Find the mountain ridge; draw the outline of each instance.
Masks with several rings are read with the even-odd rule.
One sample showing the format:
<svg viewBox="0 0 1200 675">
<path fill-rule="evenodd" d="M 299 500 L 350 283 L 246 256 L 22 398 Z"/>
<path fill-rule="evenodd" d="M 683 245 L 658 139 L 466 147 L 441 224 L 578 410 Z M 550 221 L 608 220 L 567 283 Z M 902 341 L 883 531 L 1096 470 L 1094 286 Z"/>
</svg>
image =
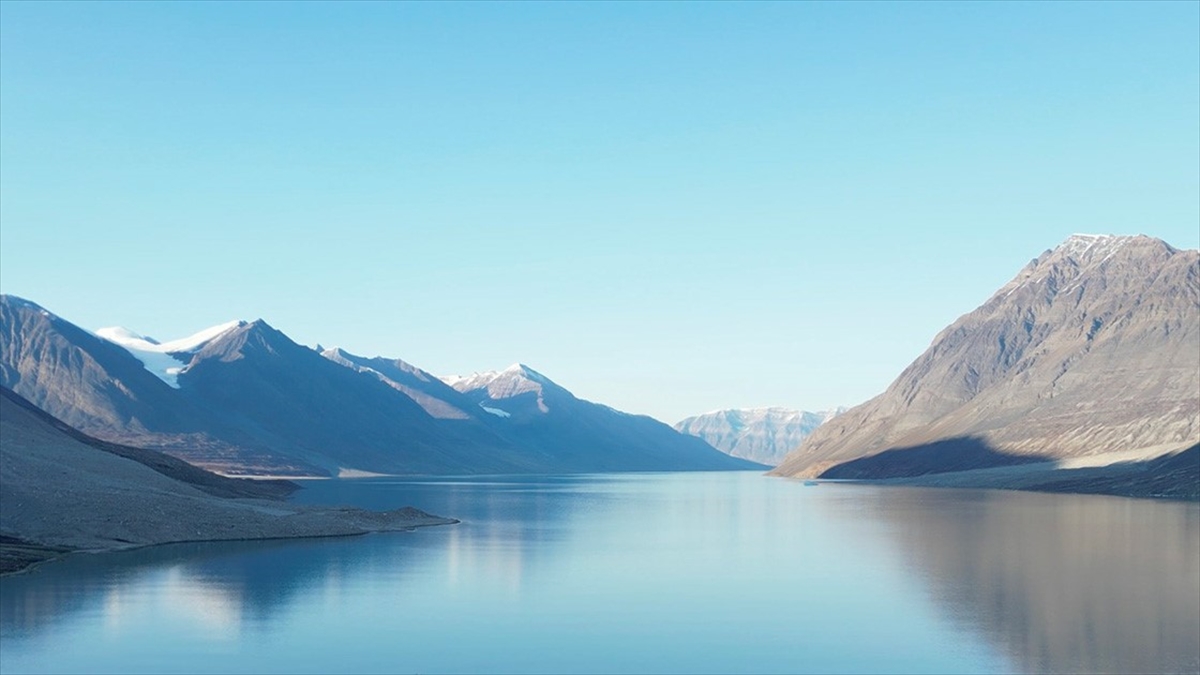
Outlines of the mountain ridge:
<svg viewBox="0 0 1200 675">
<path fill-rule="evenodd" d="M 359 472 L 407 474 L 473 474 L 749 468 L 662 425 L 581 400 L 529 366 L 512 367 L 489 377 L 483 394 L 459 392 L 431 374 L 399 359 L 359 357 L 337 348 L 319 351 L 298 344 L 262 319 L 226 323 L 179 340 L 158 343 L 127 329 L 107 330 L 108 339 L 82 329 L 30 301 L 3 294 L 0 299 L 0 381 L 51 414 L 104 441 L 160 450 L 210 469 L 228 473 L 306 476 Z M 636 441 L 635 427 L 650 435 L 651 443 Z M 170 361 L 153 361 L 146 353 L 166 356 Z"/>
<path fill-rule="evenodd" d="M 1165 242 L 1146 236 L 1076 235 L 1035 258 L 986 301 L 939 332 L 926 351 L 909 365 L 885 391 L 814 432 L 775 469 L 775 475 L 813 476 L 841 462 L 901 447 L 912 447 L 953 438 L 974 438 L 1008 454 L 1068 457 L 1140 448 L 1150 454 L 1187 447 L 1200 433 L 1200 251 L 1176 249 Z"/>
</svg>

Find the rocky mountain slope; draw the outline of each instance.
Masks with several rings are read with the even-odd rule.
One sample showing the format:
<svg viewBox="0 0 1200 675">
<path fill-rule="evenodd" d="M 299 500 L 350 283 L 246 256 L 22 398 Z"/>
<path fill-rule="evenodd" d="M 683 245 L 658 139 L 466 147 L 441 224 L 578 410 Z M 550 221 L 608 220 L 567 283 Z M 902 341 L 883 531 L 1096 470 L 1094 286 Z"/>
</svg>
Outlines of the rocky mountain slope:
<svg viewBox="0 0 1200 675">
<path fill-rule="evenodd" d="M 305 507 L 273 499 L 296 486 L 279 483 L 262 484 L 217 476 L 151 451 L 114 445 L 82 435 L 6 388 L 0 388 L 0 545 L 0 572 L 10 571 L 68 550 L 97 550 L 180 541 L 343 535 L 455 522 L 409 509 L 387 512 Z"/>
<path fill-rule="evenodd" d="M 389 359 L 382 357 L 367 358 L 352 354 L 340 348 L 335 347 L 321 351 L 322 356 L 340 365 L 371 376 L 401 392 L 422 407 L 430 416 L 440 419 L 453 419 L 460 420 L 477 419 L 482 411 L 469 399 L 433 375 L 400 359 Z"/>
<path fill-rule="evenodd" d="M 777 465 L 787 453 L 794 449 L 819 426 L 846 409 L 843 408 L 819 412 L 812 412 L 772 407 L 756 409 L 734 409 L 720 410 L 684 419 L 673 426 L 677 431 L 699 438 L 727 454 L 771 466 Z"/>
<path fill-rule="evenodd" d="M 530 425 L 489 412 L 477 397 L 455 390 L 427 372 L 396 359 L 362 358 L 337 349 L 320 352 L 297 344 L 263 321 L 231 322 L 183 339 L 162 343 L 125 329 L 112 328 L 90 333 L 31 302 L 10 296 L 0 296 L 0 382 L 75 428 L 110 442 L 160 450 L 207 468 L 232 474 L 335 475 L 345 472 L 449 474 L 565 472 L 609 470 L 688 470 L 747 466 L 647 418 L 620 414 L 601 406 L 608 416 L 558 414 L 551 425 Z M 571 406 L 591 407 L 558 387 Z"/>
<path fill-rule="evenodd" d="M 144 357 L 145 349 L 127 349 L 129 331 L 122 331 L 122 343 L 115 343 L 84 330 L 30 302 L 10 296 L 0 297 L 0 382 L 73 427 L 107 441 L 168 452 L 200 466 L 233 473 L 270 473 L 288 475 L 329 475 L 345 469 L 423 473 L 443 471 L 478 472 L 509 470 L 521 464 L 517 451 L 508 447 L 509 462 L 500 448 L 489 445 L 485 455 L 477 443 L 452 429 L 442 428 L 411 399 L 376 380 L 356 374 L 295 343 L 263 321 L 238 322 L 185 350 L 163 355 L 181 364 L 174 373 L 165 373 L 164 362 Z"/>
<path fill-rule="evenodd" d="M 79 327 L 32 302 L 9 295 L 0 295 L 0 385 L 11 389 L 74 428 L 110 442 L 181 452 L 188 460 L 217 469 L 233 466 L 223 460 L 236 454 L 240 464 L 249 467 L 274 467 L 288 474 L 320 473 L 318 468 L 270 452 L 251 435 L 233 427 L 168 384 L 128 350 Z"/>
<path fill-rule="evenodd" d="M 539 456 L 548 466 L 567 467 L 586 463 L 591 471 L 635 470 L 645 471 L 678 470 L 685 460 L 695 469 L 712 470 L 754 469 L 761 465 L 720 453 L 702 440 L 682 434 L 650 417 L 624 413 L 603 405 L 579 399 L 544 375 L 523 364 L 515 364 L 504 370 L 484 372 L 465 377 L 449 377 L 444 380 L 491 417 L 504 434 Z"/>
<path fill-rule="evenodd" d="M 984 304 L 947 327 L 884 393 L 821 426 L 773 471 L 778 476 L 816 476 L 853 459 L 857 477 L 914 475 L 939 471 L 958 454 L 970 454 L 969 469 L 1043 459 L 1122 453 L 1122 459 L 1147 458 L 1184 448 L 1200 441 L 1200 251 L 1175 249 L 1160 240 L 1144 236 L 1076 235 L 1032 261 Z"/>
<path fill-rule="evenodd" d="M 226 334 L 199 351 L 180 378 L 180 393 L 207 406 L 221 416 L 260 431 L 259 440 L 276 452 L 335 473 L 342 469 L 389 473 L 484 473 L 518 471 L 533 468 L 519 450 L 481 429 L 433 417 L 401 391 L 369 375 L 346 368 L 297 343 L 259 319 Z"/>
</svg>

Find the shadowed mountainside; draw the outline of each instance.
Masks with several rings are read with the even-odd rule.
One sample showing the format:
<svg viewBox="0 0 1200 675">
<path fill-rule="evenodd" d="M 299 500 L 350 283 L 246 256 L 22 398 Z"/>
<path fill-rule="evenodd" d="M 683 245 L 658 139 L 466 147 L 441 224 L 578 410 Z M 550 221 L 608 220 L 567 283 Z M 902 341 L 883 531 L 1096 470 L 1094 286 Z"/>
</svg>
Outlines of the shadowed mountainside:
<svg viewBox="0 0 1200 675">
<path fill-rule="evenodd" d="M 213 475 L 170 458 L 154 458 L 152 451 L 124 448 L 67 431 L 62 424 L 6 389 L 0 399 L 0 538 L 0 571 L 7 572 L 69 550 L 101 550 L 170 542 L 345 535 L 455 522 L 410 509 L 376 512 L 344 508 L 316 508 L 291 504 L 275 498 L 293 486 L 286 483 L 263 484 Z"/>
<path fill-rule="evenodd" d="M 542 462 L 559 472 L 585 463 L 593 471 L 649 471 L 678 470 L 686 464 L 691 470 L 735 470 L 762 469 L 763 465 L 721 453 L 700 439 L 680 433 L 665 424 L 647 416 L 624 413 L 604 405 L 580 399 L 542 374 L 523 364 L 515 364 L 502 371 L 478 373 L 468 377 L 449 377 L 446 382 L 494 419 L 501 432 L 543 458 Z"/>
<path fill-rule="evenodd" d="M 1006 454 L 995 449 L 982 439 L 973 437 L 964 437 L 943 440 L 920 446 L 890 449 L 871 456 L 855 459 L 833 466 L 820 474 L 820 478 L 835 479 L 878 479 L 910 477 L 1043 462 L 1050 459 L 1044 456 Z"/>
<path fill-rule="evenodd" d="M 1140 462 L 1120 462 L 1101 467 L 1085 467 L 1059 470 L 1039 481 L 1032 483 L 1023 489 L 1050 492 L 1074 492 L 1138 497 L 1163 497 L 1194 500 L 1200 500 L 1200 443 L 1180 452 Z"/>
<path fill-rule="evenodd" d="M 122 328 L 101 329 L 98 335 L 85 331 L 31 302 L 3 294 L 0 298 L 0 382 L 83 433 L 114 443 L 163 451 L 208 469 L 239 475 L 323 476 L 354 472 L 433 475 L 617 471 L 753 469 L 758 465 L 731 458 L 648 417 L 629 415 L 578 398 L 553 384 L 554 412 L 531 416 L 498 412 L 473 391 L 459 391 L 431 375 L 398 359 L 362 358 L 334 348 L 321 353 L 296 343 L 264 321 L 232 322 L 163 344 Z"/>
<path fill-rule="evenodd" d="M 166 384 L 124 348 L 88 332 L 29 301 L 9 295 L 0 295 L 0 383 L 71 427 L 105 441 L 168 452 L 205 468 L 224 470 L 240 467 L 248 472 L 269 468 L 276 474 L 319 475 L 325 472 L 317 466 L 272 451 L 260 429 L 246 428 L 237 417 L 224 419 L 206 406 Z M 193 354 L 179 354 L 181 359 L 193 359 Z"/>
<path fill-rule="evenodd" d="M 653 418 L 620 412 L 612 408 L 575 397 L 571 392 L 525 365 L 516 364 L 503 371 L 490 371 L 466 377 L 449 377 L 444 380 L 399 359 L 360 357 L 334 347 L 323 352 L 325 358 L 378 380 L 412 399 L 431 415 L 449 423 L 493 434 L 519 449 L 538 472 L 718 470 L 756 469 L 761 465 L 725 456 L 704 442 L 677 432 Z"/>
<path fill-rule="evenodd" d="M 897 448 L 922 447 L 966 437 L 979 439 L 1004 457 L 1021 455 L 1056 459 L 1136 451 L 1145 459 L 1186 448 L 1200 441 L 1200 250 L 1177 250 L 1155 238 L 1077 235 L 1037 258 L 979 308 L 957 320 L 936 337 L 930 347 L 882 394 L 821 426 L 772 473 L 784 476 L 817 476 L 837 465 Z"/>
<path fill-rule="evenodd" d="M 981 439 L 968 437 L 951 439 L 909 448 L 896 448 L 833 466 L 818 476 L 824 479 L 859 480 L 883 480 L 893 484 L 918 486 L 965 487 L 1099 494 L 1134 497 L 1200 500 L 1200 445 L 1147 460 L 1090 463 L 1088 458 L 1061 462 L 1045 456 L 1010 454 L 999 451 Z"/>
<path fill-rule="evenodd" d="M 6 387 L 0 387 L 0 396 L 9 404 L 17 406 L 34 419 L 59 431 L 67 437 L 101 451 L 139 463 L 169 478 L 191 485 L 204 492 L 217 497 L 277 499 L 286 497 L 301 487 L 295 483 L 282 480 L 252 480 L 226 477 L 206 471 L 187 462 L 160 452 L 116 444 L 100 440 L 82 433 L 50 415 Z"/>
<path fill-rule="evenodd" d="M 1146 460 L 1113 460 L 1109 457 L 1011 463 L 1025 456 L 1003 456 L 1009 463 L 984 468 L 906 475 L 901 471 L 894 471 L 883 482 L 899 485 L 998 489 L 1080 493 L 1161 499 L 1200 500 L 1200 444 L 1187 449 Z M 859 478 L 876 470 L 865 464 L 860 464 L 843 473 L 836 466 L 821 477 L 845 477 L 850 473 Z M 864 458 L 847 463 L 869 463 L 872 458 Z M 905 465 L 893 463 L 884 467 L 895 469 Z"/>
<path fill-rule="evenodd" d="M 223 416 L 260 431 L 263 442 L 277 451 L 334 473 L 343 468 L 388 473 L 486 473 L 530 470 L 533 466 L 517 448 L 487 432 L 432 417 L 412 398 L 379 380 L 338 364 L 295 342 L 261 320 L 223 334 L 197 353 L 180 380 L 182 396 L 202 402 Z"/>
</svg>

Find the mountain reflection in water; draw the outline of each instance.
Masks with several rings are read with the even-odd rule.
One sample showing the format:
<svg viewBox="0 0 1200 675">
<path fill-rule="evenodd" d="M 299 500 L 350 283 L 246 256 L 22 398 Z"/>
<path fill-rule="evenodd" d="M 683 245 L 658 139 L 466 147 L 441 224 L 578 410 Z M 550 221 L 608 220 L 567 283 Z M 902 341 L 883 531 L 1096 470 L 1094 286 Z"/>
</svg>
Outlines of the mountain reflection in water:
<svg viewBox="0 0 1200 675">
<path fill-rule="evenodd" d="M 1183 672 L 1200 670 L 1200 506 L 1105 497 L 821 484 L 820 490 L 750 472 L 408 480 L 370 479 L 312 484 L 299 499 L 385 508 L 407 504 L 464 520 L 458 526 L 344 539 L 175 545 L 109 555 L 79 555 L 0 582 L 0 671 L 511 672 Z"/>
<path fill-rule="evenodd" d="M 1000 491 L 900 489 L 888 490 L 862 489 L 863 507 L 891 525 L 890 536 L 912 570 L 923 578 L 932 596 L 957 620 L 969 622 L 1012 657 L 1017 670 L 1025 672 L 1097 672 L 1130 673 L 1197 672 L 1200 668 L 1200 511 L 1196 504 L 1082 495 L 1061 495 Z"/>
</svg>

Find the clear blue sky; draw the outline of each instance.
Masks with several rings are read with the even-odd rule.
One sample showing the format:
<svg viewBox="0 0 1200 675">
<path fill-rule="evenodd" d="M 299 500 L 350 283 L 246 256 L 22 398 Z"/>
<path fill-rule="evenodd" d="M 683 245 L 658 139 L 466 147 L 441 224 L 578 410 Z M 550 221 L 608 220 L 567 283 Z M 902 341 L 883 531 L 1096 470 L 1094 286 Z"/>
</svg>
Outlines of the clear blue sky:
<svg viewBox="0 0 1200 675">
<path fill-rule="evenodd" d="M 812 409 L 859 402 L 881 391 L 942 327 L 982 302 L 1033 257 L 1075 232 L 1151 234 L 1188 249 L 1200 245 L 1200 3 L 595 4 L 27 3 L 0 2 L 0 290 L 29 298 L 88 328 L 120 324 L 165 340 L 232 318 L 264 318 L 303 344 L 339 345 L 359 354 L 398 356 L 441 375 L 526 362 L 586 398 L 669 420 L 719 407 L 782 405 Z"/>
</svg>

